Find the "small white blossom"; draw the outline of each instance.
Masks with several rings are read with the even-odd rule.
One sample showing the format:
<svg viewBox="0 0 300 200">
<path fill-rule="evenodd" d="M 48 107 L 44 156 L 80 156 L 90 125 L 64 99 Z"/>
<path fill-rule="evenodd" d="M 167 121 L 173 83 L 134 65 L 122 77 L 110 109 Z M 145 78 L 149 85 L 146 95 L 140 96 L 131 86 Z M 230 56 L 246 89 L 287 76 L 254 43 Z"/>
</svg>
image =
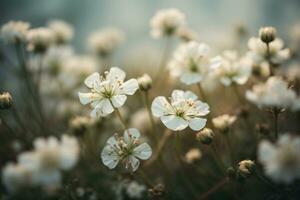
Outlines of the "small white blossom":
<svg viewBox="0 0 300 200">
<path fill-rule="evenodd" d="M 214 59 L 220 59 L 221 63 L 219 67 L 217 67 L 216 72 L 217 77 L 220 79 L 221 83 L 225 85 L 226 86 L 228 86 L 234 83 L 239 84 L 241 85 L 246 83 L 251 74 L 251 68 L 252 64 L 250 60 L 246 58 L 240 58 L 238 57 L 238 53 L 235 51 L 225 51 L 222 55 L 222 57 L 216 58 Z"/>
<path fill-rule="evenodd" d="M 253 103 L 260 107 L 275 108 L 279 110 L 283 109 L 287 109 L 298 110 L 300 107 L 300 101 L 296 94 L 293 90 L 288 87 L 288 83 L 283 80 L 282 78 L 278 77 L 270 77 L 267 81 L 266 83 L 254 85 L 252 89 L 252 90 L 246 92 L 246 98 Z"/>
<path fill-rule="evenodd" d="M 43 53 L 53 44 L 54 40 L 54 34 L 52 30 L 48 28 L 40 27 L 42 28 L 37 28 L 29 30 L 26 35 L 26 37 L 28 44 L 28 50 L 33 51 L 39 53 Z"/>
<path fill-rule="evenodd" d="M 268 60 L 273 64 L 280 64 L 287 60 L 290 56 L 290 52 L 289 49 L 283 49 L 284 44 L 282 40 L 278 38 L 277 38 L 273 41 L 269 43 L 269 53 L 268 55 L 267 44 L 263 42 L 262 42 L 260 38 L 250 38 L 248 42 L 248 47 L 250 51 L 246 54 L 254 63 L 258 65 L 264 62 L 268 62 Z"/>
<path fill-rule="evenodd" d="M 184 42 L 188 42 L 197 40 L 198 38 L 198 33 L 191 29 L 185 26 L 180 28 L 179 28 L 177 32 L 178 37 Z"/>
<path fill-rule="evenodd" d="M 151 29 L 151 35 L 155 38 L 159 38 L 165 36 L 171 36 L 175 34 L 179 28 L 185 25 L 185 14 L 180 11 L 176 9 L 172 8 L 170 9 L 166 9 L 158 11 L 152 18 L 150 22 Z"/>
<path fill-rule="evenodd" d="M 64 44 L 68 42 L 73 38 L 74 32 L 73 28 L 71 25 L 64 21 L 60 20 L 54 20 L 49 22 L 48 27 L 53 31 L 55 43 L 58 44 Z"/>
<path fill-rule="evenodd" d="M 140 184 L 135 181 L 133 181 L 129 183 L 126 188 L 126 192 L 130 198 L 138 198 L 136 199 L 142 198 L 143 193 L 146 191 L 146 187 L 145 186 Z"/>
<path fill-rule="evenodd" d="M 179 131 L 184 129 L 189 126 L 193 130 L 197 131 L 201 129 L 205 126 L 207 119 L 201 118 L 209 113 L 209 105 L 199 100 L 197 100 L 197 96 L 193 93 L 189 91 L 174 90 L 171 95 L 169 102 L 166 97 L 161 96 L 157 97 L 153 100 L 151 109 L 154 116 L 159 117 L 165 126 L 170 129 L 175 131 Z"/>
<path fill-rule="evenodd" d="M 12 43 L 21 42 L 25 41 L 27 32 L 30 27 L 30 24 L 26 22 L 20 21 L 9 21 L 8 23 L 4 24 L 1 28 L 1 36 L 4 41 Z"/>
<path fill-rule="evenodd" d="M 266 140 L 261 142 L 258 149 L 258 157 L 259 161 L 263 164 L 266 175 L 272 179 L 277 182 L 290 183 L 296 179 L 300 178 L 300 137 L 294 137 L 288 134 L 282 134 L 279 138 L 276 144 L 274 144 Z"/>
<path fill-rule="evenodd" d="M 125 82 L 124 81 L 126 76 L 125 72 L 120 69 L 116 67 L 112 67 L 109 72 L 105 72 L 104 77 L 101 76 L 96 72 L 86 78 L 84 82 L 87 87 L 91 89 L 91 93 L 78 93 L 80 101 L 83 105 L 90 104 L 94 108 L 91 114 L 92 117 L 101 116 L 105 116 L 113 112 L 115 108 L 119 108 L 119 107 L 123 106 L 127 98 L 126 94 L 127 95 L 133 95 L 139 87 L 136 79 L 131 79 Z"/>
<path fill-rule="evenodd" d="M 95 54 L 101 57 L 105 57 L 110 55 L 124 40 L 125 37 L 123 32 L 121 30 L 114 28 L 105 28 L 107 29 L 100 30 L 91 34 L 88 39 L 88 46 L 91 51 Z"/>
<path fill-rule="evenodd" d="M 168 65 L 168 69 L 170 70 L 171 76 L 176 77 L 180 77 L 180 81 L 188 85 L 194 84 L 200 82 L 210 71 L 210 67 L 216 67 L 220 64 L 217 59 L 211 60 L 209 56 L 210 48 L 206 43 L 200 43 L 193 41 L 187 43 L 181 44 L 175 51 L 171 60 Z"/>
<path fill-rule="evenodd" d="M 111 169 L 115 168 L 117 164 L 122 160 L 125 164 L 126 169 L 130 169 L 132 171 L 136 171 L 138 168 L 140 163 L 139 159 L 143 160 L 147 160 L 152 154 L 152 150 L 150 146 L 146 143 L 141 143 L 140 139 L 140 132 L 134 128 L 129 129 L 125 130 L 123 137 L 118 137 L 117 135 L 113 136 L 108 139 L 107 144 L 104 148 L 101 154 L 101 158 L 104 165 Z"/>
<path fill-rule="evenodd" d="M 237 119 L 236 116 L 232 116 L 227 114 L 223 114 L 225 115 L 221 115 L 212 119 L 212 122 L 215 127 L 221 130 L 227 130 L 236 120 Z"/>
</svg>

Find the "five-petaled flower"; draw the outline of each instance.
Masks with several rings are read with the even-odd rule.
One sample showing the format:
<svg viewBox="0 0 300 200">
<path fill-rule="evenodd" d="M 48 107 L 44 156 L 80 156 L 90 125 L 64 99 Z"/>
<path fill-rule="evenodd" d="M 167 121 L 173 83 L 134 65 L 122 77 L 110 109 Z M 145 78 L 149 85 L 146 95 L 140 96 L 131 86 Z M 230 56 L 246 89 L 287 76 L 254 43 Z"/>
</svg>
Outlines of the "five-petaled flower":
<svg viewBox="0 0 300 200">
<path fill-rule="evenodd" d="M 91 114 L 92 117 L 105 116 L 113 112 L 117 108 L 123 106 L 127 98 L 126 94 L 127 95 L 133 95 L 139 87 L 136 79 L 131 79 L 124 82 L 126 76 L 125 72 L 120 69 L 116 67 L 112 67 L 110 70 L 105 72 L 103 77 L 96 72 L 86 78 L 84 82 L 87 87 L 92 91 L 88 93 L 78 93 L 80 101 L 83 105 L 90 104 L 94 108 Z"/>
<path fill-rule="evenodd" d="M 193 93 L 189 91 L 174 90 L 169 102 L 167 98 L 162 96 L 156 97 L 152 103 L 152 112 L 154 116 L 159 117 L 165 126 L 170 129 L 175 131 L 179 131 L 184 129 L 188 126 L 193 130 L 197 131 L 201 129 L 205 126 L 207 120 L 201 117 L 209 113 L 209 105 L 199 100 L 197 100 L 197 96 Z"/>
<path fill-rule="evenodd" d="M 123 137 L 120 137 L 116 134 L 108 139 L 107 144 L 104 148 L 101 154 L 101 158 L 104 165 L 111 169 L 115 168 L 120 161 L 124 161 L 126 169 L 130 169 L 131 171 L 135 171 L 139 168 L 140 163 L 139 159 L 143 160 L 147 160 L 152 154 L 152 150 L 150 146 L 146 143 L 142 143 L 139 138 L 140 138 L 140 132 L 134 128 L 129 129 L 125 130 Z"/>
</svg>

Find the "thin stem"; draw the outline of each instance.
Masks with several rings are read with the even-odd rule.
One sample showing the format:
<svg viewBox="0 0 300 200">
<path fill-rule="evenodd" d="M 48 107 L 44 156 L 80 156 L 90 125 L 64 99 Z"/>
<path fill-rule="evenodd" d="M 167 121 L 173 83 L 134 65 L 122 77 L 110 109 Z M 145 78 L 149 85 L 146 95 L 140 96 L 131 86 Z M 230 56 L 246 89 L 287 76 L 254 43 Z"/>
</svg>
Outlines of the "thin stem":
<svg viewBox="0 0 300 200">
<path fill-rule="evenodd" d="M 142 179 L 144 183 L 147 187 L 152 188 L 153 186 L 152 182 L 145 173 L 141 170 L 138 171 L 138 176 Z"/>
<path fill-rule="evenodd" d="M 120 121 L 122 125 L 125 130 L 129 128 L 128 127 L 125 120 L 122 116 L 118 108 L 115 108 L 113 105 L 116 114 Z M 112 102 L 111 103 L 113 106 Z"/>
<path fill-rule="evenodd" d="M 203 99 L 204 102 L 208 103 L 208 99 L 202 87 L 200 82 L 199 82 L 196 84 L 200 95 Z"/>
<path fill-rule="evenodd" d="M 151 124 L 152 134 L 154 140 L 156 145 L 158 144 L 158 139 L 157 135 L 156 128 L 153 116 L 151 110 L 149 99 L 149 95 L 147 91 L 146 91 L 144 92 L 143 93 L 144 99 L 147 110 Z"/>
<path fill-rule="evenodd" d="M 170 43 L 171 39 L 169 38 L 170 37 L 166 38 L 165 45 L 163 49 L 162 55 L 160 61 L 159 67 L 154 79 L 154 82 L 159 82 L 157 81 L 161 78 L 164 73 L 163 74 L 164 70 L 164 69 L 168 55 L 168 52 L 170 47 L 171 41 Z"/>
<path fill-rule="evenodd" d="M 278 128 L 279 130 L 278 126 L 279 112 L 276 108 L 274 108 L 272 114 L 273 112 L 273 116 L 274 130 L 275 136 L 274 136 L 276 140 L 278 137 L 278 131 L 279 133 Z"/>
<path fill-rule="evenodd" d="M 231 164 L 235 163 L 234 162 L 233 150 L 231 144 L 229 136 L 229 133 L 231 132 L 227 131 L 229 132 L 225 134 L 225 138 L 228 148 L 230 159 Z"/>
<path fill-rule="evenodd" d="M 274 71 L 273 64 L 271 61 L 270 56 L 271 58 L 270 47 L 269 43 L 266 43 L 267 47 L 267 53 L 266 58 L 268 62 L 270 71 L 270 75 L 273 76 L 274 75 Z"/>
<path fill-rule="evenodd" d="M 219 168 L 220 168 L 223 173 L 226 171 L 226 167 L 224 166 L 222 161 L 220 157 L 217 155 L 219 155 L 216 148 L 214 144 L 213 143 L 210 145 L 211 149 L 210 147 L 213 156 Z"/>
<path fill-rule="evenodd" d="M 199 200 L 203 200 L 208 198 L 211 195 L 216 192 L 229 182 L 229 179 L 230 178 L 226 177 L 220 181 L 206 192 L 200 196 Z"/>
</svg>

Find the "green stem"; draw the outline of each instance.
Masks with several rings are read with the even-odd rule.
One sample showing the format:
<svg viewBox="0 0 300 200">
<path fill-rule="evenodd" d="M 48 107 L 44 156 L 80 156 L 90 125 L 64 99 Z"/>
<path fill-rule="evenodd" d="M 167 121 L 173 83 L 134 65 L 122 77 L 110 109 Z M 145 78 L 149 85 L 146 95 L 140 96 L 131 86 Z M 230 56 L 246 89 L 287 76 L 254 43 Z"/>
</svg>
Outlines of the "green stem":
<svg viewBox="0 0 300 200">
<path fill-rule="evenodd" d="M 126 130 L 128 129 L 128 127 L 125 120 L 122 116 L 118 108 L 115 108 L 112 103 L 113 102 L 110 102 L 111 104 L 114 108 L 115 112 L 121 123 L 125 131 Z"/>
<path fill-rule="evenodd" d="M 278 109 L 274 108 L 272 114 L 273 112 L 273 116 L 274 130 L 275 136 L 274 136 L 276 140 L 278 138 L 278 134 L 279 130 L 278 125 L 279 113 Z"/>
<path fill-rule="evenodd" d="M 225 138 L 228 148 L 230 160 L 231 164 L 235 163 L 234 162 L 233 150 L 232 147 L 229 136 L 230 131 L 227 131 L 229 132 L 225 134 Z"/>
<path fill-rule="evenodd" d="M 214 158 L 218 166 L 223 173 L 227 172 L 226 171 L 226 168 L 223 164 L 222 159 L 217 155 L 219 155 L 216 148 L 214 144 L 212 142 L 211 147 L 211 151 Z"/>
</svg>

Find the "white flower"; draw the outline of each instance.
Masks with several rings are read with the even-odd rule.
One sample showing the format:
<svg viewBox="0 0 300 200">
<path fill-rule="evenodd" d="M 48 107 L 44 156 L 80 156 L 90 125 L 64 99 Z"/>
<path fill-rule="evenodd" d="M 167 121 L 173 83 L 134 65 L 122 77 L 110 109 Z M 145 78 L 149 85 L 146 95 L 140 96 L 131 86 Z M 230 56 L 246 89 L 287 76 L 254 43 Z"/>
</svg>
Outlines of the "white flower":
<svg viewBox="0 0 300 200">
<path fill-rule="evenodd" d="M 1 28 L 1 36 L 4 41 L 13 43 L 25 41 L 27 32 L 30 27 L 30 24 L 26 22 L 20 21 L 9 21 L 8 23 L 4 24 Z"/>
<path fill-rule="evenodd" d="M 127 98 L 126 94 L 127 95 L 133 95 L 139 87 L 136 79 L 131 79 L 125 82 L 124 81 L 126 76 L 125 72 L 120 69 L 116 67 L 112 67 L 109 72 L 105 72 L 105 77 L 102 77 L 96 72 L 86 78 L 84 82 L 87 87 L 91 89 L 91 93 L 78 93 L 80 101 L 83 105 L 90 104 L 94 108 L 91 114 L 92 117 L 101 116 L 105 116 L 113 112 L 115 108 L 119 108 L 119 107 L 123 106 Z"/>
<path fill-rule="evenodd" d="M 201 151 L 197 148 L 193 148 L 191 149 L 186 153 L 185 158 L 187 163 L 192 163 L 200 159 L 201 159 L 202 155 Z"/>
<path fill-rule="evenodd" d="M 201 129 L 205 126 L 207 120 L 201 117 L 209 114 L 209 108 L 208 104 L 204 103 L 199 100 L 197 100 L 197 96 L 193 93 L 189 91 L 174 90 L 169 102 L 166 97 L 161 96 L 157 97 L 153 100 L 151 109 L 154 116 L 159 117 L 165 126 L 170 129 L 175 131 L 179 131 L 184 129 L 189 126 L 193 130 L 197 131 Z"/>
<path fill-rule="evenodd" d="M 54 20 L 49 22 L 48 27 L 53 31 L 54 35 L 54 39 L 56 44 L 64 44 L 68 42 L 73 38 L 74 32 L 73 28 L 71 25 L 64 21 L 60 20 Z"/>
<path fill-rule="evenodd" d="M 43 53 L 53 44 L 54 40 L 54 34 L 52 30 L 48 28 L 40 27 L 42 28 L 37 28 L 29 30 L 26 35 L 26 37 L 28 44 L 28 50 L 40 53 Z"/>
<path fill-rule="evenodd" d="M 224 131 L 228 130 L 228 129 L 236 120 L 237 119 L 236 116 L 233 116 L 226 114 L 222 115 L 221 115 L 212 119 L 212 122 L 215 127 L 219 129 Z"/>
<path fill-rule="evenodd" d="M 254 63 L 258 65 L 269 60 L 273 64 L 280 64 L 282 63 L 290 57 L 290 53 L 289 49 L 283 49 L 284 44 L 282 40 L 278 38 L 277 38 L 273 41 L 269 43 L 269 47 L 270 53 L 268 56 L 267 45 L 266 43 L 262 42 L 260 38 L 250 38 L 248 42 L 248 47 L 250 50 L 247 54 L 247 55 Z"/>
<path fill-rule="evenodd" d="M 151 35 L 155 38 L 159 38 L 165 36 L 171 36 L 175 34 L 179 28 L 183 26 L 185 23 L 185 14 L 180 11 L 176 9 L 172 8 L 171 9 L 167 9 L 158 11 L 152 18 L 150 22 L 151 29 Z"/>
<path fill-rule="evenodd" d="M 33 169 L 27 165 L 22 164 L 18 164 L 8 163 L 2 170 L 2 181 L 7 190 L 12 193 L 17 191 L 25 187 L 31 186 L 34 184 L 33 177 Z"/>
<path fill-rule="evenodd" d="M 225 51 L 222 56 L 223 57 L 215 58 L 216 59 L 220 59 L 221 63 L 219 67 L 218 66 L 216 70 L 216 74 L 220 80 L 223 85 L 228 86 L 234 83 L 239 84 L 241 85 L 246 83 L 251 74 L 251 68 L 252 64 L 250 60 L 246 58 L 240 58 L 238 57 L 238 53 L 235 51 Z"/>
<path fill-rule="evenodd" d="M 247 91 L 246 94 L 246 98 L 253 103 L 260 107 L 275 108 L 280 109 L 278 110 L 285 109 L 289 109 L 296 110 L 300 108 L 300 101 L 296 94 L 293 90 L 288 87 L 288 83 L 283 80 L 279 77 L 270 77 L 267 81 L 266 83 L 254 85 L 251 91 Z"/>
<path fill-rule="evenodd" d="M 217 67 L 218 63 L 216 59 L 214 59 L 214 63 L 210 63 L 209 53 L 210 49 L 208 45 L 203 43 L 200 43 L 193 41 L 187 43 L 181 44 L 175 51 L 171 60 L 168 65 L 168 69 L 170 70 L 171 76 L 176 77 L 180 77 L 180 81 L 188 85 L 194 84 L 200 82 L 210 71 L 210 67 Z"/>
<path fill-rule="evenodd" d="M 57 76 L 64 66 L 65 62 L 70 59 L 73 55 L 73 51 L 70 47 L 60 46 L 53 46 L 48 49 L 42 61 L 43 69 L 47 71 L 51 75 Z"/>
<path fill-rule="evenodd" d="M 135 181 L 133 181 L 129 183 L 126 188 L 126 192 L 130 198 L 138 198 L 138 199 L 142 197 L 143 193 L 144 191 L 145 193 L 146 188 L 145 186 L 140 184 Z"/>
<path fill-rule="evenodd" d="M 194 40 L 194 41 L 198 39 L 198 33 L 191 29 L 185 26 L 181 27 L 180 27 L 177 32 L 178 37 L 184 42 L 189 42 Z"/>
<path fill-rule="evenodd" d="M 296 179 L 300 178 L 300 137 L 294 137 L 288 134 L 282 134 L 279 138 L 276 144 L 272 144 L 271 142 L 265 140 L 260 143 L 258 150 L 258 157 L 259 161 L 263 164 L 266 175 L 272 179 L 277 182 L 290 183 Z"/>
<path fill-rule="evenodd" d="M 100 30 L 91 34 L 88 39 L 88 46 L 91 51 L 97 55 L 101 57 L 105 57 L 110 55 L 124 40 L 124 34 L 121 30 L 114 28 L 105 28 L 107 29 Z"/>
<path fill-rule="evenodd" d="M 126 169 L 129 169 L 135 172 L 138 168 L 140 163 L 139 159 L 143 160 L 147 160 L 152 154 L 152 150 L 150 146 L 146 143 L 141 143 L 140 139 L 140 132 L 134 128 L 129 129 L 125 130 L 123 137 L 118 137 L 117 135 L 113 136 L 108 139 L 107 144 L 104 148 L 101 154 L 101 158 L 104 165 L 111 169 L 115 168 L 117 164 L 122 160 L 125 164 Z"/>
</svg>

